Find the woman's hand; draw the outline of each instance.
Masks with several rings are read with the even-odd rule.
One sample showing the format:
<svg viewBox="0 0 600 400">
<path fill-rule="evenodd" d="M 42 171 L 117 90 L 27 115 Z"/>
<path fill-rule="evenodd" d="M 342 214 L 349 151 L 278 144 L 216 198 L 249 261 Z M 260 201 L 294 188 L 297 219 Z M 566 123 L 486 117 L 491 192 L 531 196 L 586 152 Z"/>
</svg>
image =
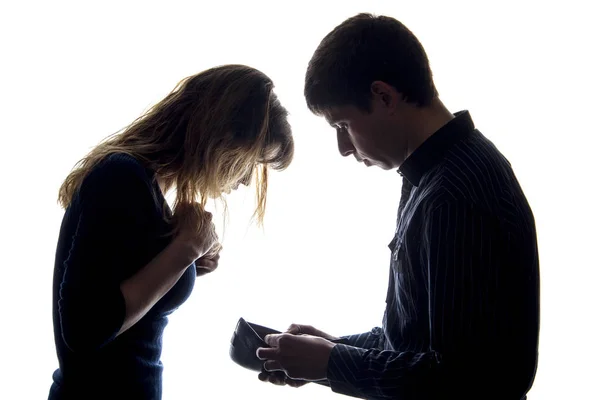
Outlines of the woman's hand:
<svg viewBox="0 0 600 400">
<path fill-rule="evenodd" d="M 220 246 L 218 242 L 218 237 L 212 219 L 212 213 L 205 211 L 198 203 L 178 205 L 174 214 L 174 218 L 177 228 L 176 235 L 174 241 L 181 247 L 181 251 L 193 261 L 200 259 L 205 255 L 209 258 L 214 258 L 220 250 Z"/>
<path fill-rule="evenodd" d="M 216 232 L 212 220 L 212 215 L 202 209 L 198 203 L 187 205 L 181 205 L 176 208 L 174 216 L 176 227 L 175 237 L 169 245 L 152 259 L 149 263 L 129 278 L 121 283 L 121 291 L 125 300 L 126 308 L 125 319 L 118 334 L 124 332 L 140 320 L 178 281 L 191 264 L 209 253 L 208 258 L 213 257 L 214 263 L 214 250 L 219 246 Z M 216 263 L 208 265 L 209 270 L 216 268 Z"/>
<path fill-rule="evenodd" d="M 219 253 L 222 247 L 218 242 L 214 247 L 202 257 L 196 260 L 195 264 L 196 268 L 196 276 L 199 277 L 214 271 L 218 266 L 218 262 L 220 257 Z"/>
</svg>

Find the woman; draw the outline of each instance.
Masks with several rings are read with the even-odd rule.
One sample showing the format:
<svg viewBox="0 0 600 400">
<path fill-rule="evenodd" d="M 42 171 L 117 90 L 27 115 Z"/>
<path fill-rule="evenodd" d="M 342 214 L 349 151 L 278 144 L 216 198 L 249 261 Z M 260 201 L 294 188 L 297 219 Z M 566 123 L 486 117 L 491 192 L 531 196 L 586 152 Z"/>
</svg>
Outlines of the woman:
<svg viewBox="0 0 600 400">
<path fill-rule="evenodd" d="M 262 223 L 266 201 L 267 167 L 283 170 L 291 163 L 294 148 L 286 111 L 273 92 L 273 82 L 260 71 L 243 65 L 227 65 L 210 69 L 185 79 L 164 99 L 122 131 L 101 143 L 79 162 L 60 188 L 59 202 L 66 209 L 58 242 L 54 272 L 53 309 L 55 340 L 59 365 L 53 376 L 49 399 L 160 399 L 162 390 L 161 338 L 169 315 L 188 298 L 194 285 L 195 278 L 216 269 L 220 247 L 210 213 L 203 210 L 208 198 L 220 198 L 241 183 L 249 184 L 255 174 L 257 189 L 257 218 Z M 163 195 L 170 189 L 177 191 L 172 213 Z"/>
</svg>

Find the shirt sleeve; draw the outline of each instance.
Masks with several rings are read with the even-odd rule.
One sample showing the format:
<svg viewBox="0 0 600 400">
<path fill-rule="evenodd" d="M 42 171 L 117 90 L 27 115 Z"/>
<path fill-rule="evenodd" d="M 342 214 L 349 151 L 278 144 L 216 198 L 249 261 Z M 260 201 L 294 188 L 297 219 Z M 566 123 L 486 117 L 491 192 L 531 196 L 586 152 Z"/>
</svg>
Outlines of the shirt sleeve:
<svg viewBox="0 0 600 400">
<path fill-rule="evenodd" d="M 58 307 L 62 337 L 68 348 L 73 352 L 92 351 L 105 345 L 115 338 L 123 323 L 125 316 L 125 303 L 120 287 L 125 265 L 120 255 L 131 253 L 136 244 L 135 238 L 148 228 L 153 205 L 152 189 L 144 169 L 133 161 L 113 159 L 90 173 L 82 185 L 72 205 L 73 211 L 69 217 L 76 226 L 76 231 L 72 238 L 70 251 L 63 265 L 63 274 L 59 292 Z"/>
<path fill-rule="evenodd" d="M 340 337 L 342 343 L 350 346 L 367 349 L 382 349 L 382 337 L 383 339 L 382 330 L 380 327 L 375 327 L 370 331 L 358 334 L 348 335 Z"/>
<path fill-rule="evenodd" d="M 336 343 L 340 343 L 349 346 L 366 349 L 375 348 L 379 349 L 382 348 L 382 339 L 383 341 L 382 329 L 379 327 L 375 327 L 370 331 L 358 334 L 349 335 L 341 336 L 339 340 L 336 341 Z M 326 386 L 330 386 L 329 380 L 326 378 L 316 382 L 320 384 Z"/>
<path fill-rule="evenodd" d="M 494 394 L 511 390 L 510 362 L 503 362 L 510 359 L 510 337 L 499 337 L 502 307 L 497 300 L 500 265 L 506 259 L 505 232 L 495 217 L 485 215 L 466 204 L 451 201 L 440 205 L 427 214 L 422 233 L 422 258 L 429 311 L 428 319 L 429 349 L 423 352 L 393 351 L 342 344 L 338 344 L 333 348 L 328 365 L 328 379 L 334 392 L 356 397 L 374 399 L 427 399 L 450 393 L 458 394 L 462 398 L 484 398 L 483 392 L 475 393 L 480 388 L 494 388 Z M 508 370 L 500 371 L 499 364 Z"/>
</svg>

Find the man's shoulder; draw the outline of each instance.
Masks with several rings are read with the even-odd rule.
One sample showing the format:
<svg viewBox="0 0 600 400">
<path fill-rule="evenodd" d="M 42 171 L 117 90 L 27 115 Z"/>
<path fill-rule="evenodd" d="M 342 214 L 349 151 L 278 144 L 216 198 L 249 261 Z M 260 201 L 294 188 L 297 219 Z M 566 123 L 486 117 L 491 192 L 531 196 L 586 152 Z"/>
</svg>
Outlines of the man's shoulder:
<svg viewBox="0 0 600 400">
<path fill-rule="evenodd" d="M 473 136 L 450 149 L 444 159 L 424 177 L 423 182 L 427 189 L 423 191 L 425 203 L 432 209 L 437 205 L 450 203 L 470 206 L 487 214 L 500 215 L 506 213 L 510 214 L 512 210 L 507 210 L 507 204 L 527 203 L 510 163 L 492 142 L 477 131 Z"/>
<path fill-rule="evenodd" d="M 474 199 L 500 196 L 502 192 L 515 187 L 518 183 L 510 163 L 506 157 L 497 149 L 495 145 L 476 130 L 473 137 L 458 144 L 449 150 L 446 156 L 438 166 L 431 171 L 428 177 L 429 183 L 455 195 Z"/>
<path fill-rule="evenodd" d="M 441 164 L 441 171 L 447 177 L 458 181 L 462 180 L 471 183 L 478 181 L 494 184 L 508 183 L 506 172 L 512 171 L 512 167 L 509 161 L 500 150 L 496 147 L 494 143 L 476 129 L 469 138 L 457 144 L 450 149 Z"/>
</svg>

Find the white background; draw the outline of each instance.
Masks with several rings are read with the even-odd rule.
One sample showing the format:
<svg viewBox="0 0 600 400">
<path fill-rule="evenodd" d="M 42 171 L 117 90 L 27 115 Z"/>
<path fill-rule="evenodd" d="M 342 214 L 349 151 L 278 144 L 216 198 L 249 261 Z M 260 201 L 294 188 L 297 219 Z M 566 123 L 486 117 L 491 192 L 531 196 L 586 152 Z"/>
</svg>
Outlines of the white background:
<svg viewBox="0 0 600 400">
<path fill-rule="evenodd" d="M 359 333 L 380 324 L 384 306 L 389 252 L 387 245 L 393 234 L 402 179 L 394 172 L 369 169 L 337 154 L 334 130 L 306 109 L 303 96 L 305 66 L 322 37 L 346 18 L 363 11 L 390 15 L 404 22 L 419 37 L 428 52 L 441 98 L 452 111 L 470 109 L 477 127 L 510 159 L 537 218 L 541 264 L 542 312 L 539 370 L 529 399 L 599 399 L 598 378 L 598 259 L 599 235 L 597 143 L 598 37 L 593 1 L 503 1 L 342 1 L 298 2 L 114 1 L 4 1 L 0 5 L 0 174 L 1 195 L 0 302 L 2 306 L 0 362 L 0 399 L 45 399 L 57 364 L 52 333 L 51 294 L 54 254 L 62 211 L 56 201 L 58 187 L 75 162 L 100 140 L 124 126 L 169 92 L 182 77 L 222 63 L 243 63 L 259 68 L 272 77 L 283 104 L 290 110 L 296 143 L 296 157 L 288 171 L 272 174 L 264 231 L 248 224 L 254 205 L 253 190 L 243 189 L 229 196 L 230 214 L 219 271 L 198 280 L 194 295 L 173 315 L 164 335 L 164 399 L 291 398 L 335 398 L 329 389 L 313 384 L 300 389 L 277 387 L 257 381 L 255 374 L 237 367 L 227 356 L 231 334 L 238 317 L 283 330 L 292 322 L 309 323 L 333 334 Z"/>
</svg>

